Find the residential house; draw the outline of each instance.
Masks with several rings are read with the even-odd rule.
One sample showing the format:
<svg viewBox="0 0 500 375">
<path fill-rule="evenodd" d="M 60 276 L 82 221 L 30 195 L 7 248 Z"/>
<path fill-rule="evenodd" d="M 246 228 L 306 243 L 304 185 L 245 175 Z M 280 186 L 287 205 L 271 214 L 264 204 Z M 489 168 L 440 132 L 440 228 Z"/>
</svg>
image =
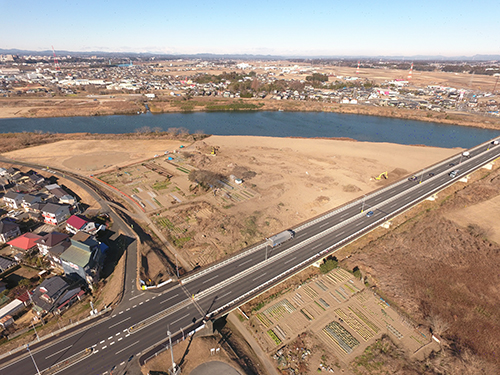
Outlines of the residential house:
<svg viewBox="0 0 500 375">
<path fill-rule="evenodd" d="M 27 211 L 30 211 L 31 208 L 34 204 L 43 202 L 41 196 L 37 195 L 34 195 L 28 194 L 23 197 L 23 200 L 21 204 L 23 208 Z"/>
<path fill-rule="evenodd" d="M 14 209 L 19 209 L 21 206 L 23 201 L 24 195 L 24 194 L 10 190 L 4 195 L 3 200 L 4 202 L 9 208 Z"/>
<path fill-rule="evenodd" d="M 45 187 L 49 192 L 51 194 L 58 199 L 59 203 L 63 203 L 72 205 L 76 203 L 76 199 L 71 195 L 68 193 L 58 185 L 56 184 L 46 185 Z"/>
<path fill-rule="evenodd" d="M 48 255 L 50 249 L 62 242 L 65 241 L 69 243 L 69 235 L 57 232 L 52 232 L 47 234 L 38 240 L 37 239 L 36 243 L 41 254 L 45 256 Z"/>
<path fill-rule="evenodd" d="M 0 256 L 0 273 L 2 273 L 18 264 L 16 261 L 3 257 Z"/>
<path fill-rule="evenodd" d="M 0 319 L 10 315 L 11 316 L 15 315 L 25 307 L 25 305 L 21 300 L 17 299 L 14 300 L 0 309 Z"/>
<path fill-rule="evenodd" d="M 44 222 L 48 224 L 57 225 L 67 219 L 70 215 L 69 206 L 65 205 L 61 205 L 52 203 L 47 203 L 42 209 L 42 215 L 44 218 Z"/>
<path fill-rule="evenodd" d="M 90 222 L 88 220 L 83 217 L 76 215 L 71 215 L 73 216 L 69 217 L 66 223 L 66 230 L 71 233 L 75 234 L 79 231 L 84 229 L 83 228 Z"/>
<path fill-rule="evenodd" d="M 48 249 L 48 253 L 46 257 L 50 262 L 53 267 L 58 267 L 62 268 L 62 262 L 60 258 L 61 254 L 64 253 L 71 244 L 71 242 L 68 238 L 68 240 L 63 241 L 52 247 Z"/>
<path fill-rule="evenodd" d="M 46 279 L 35 289 L 32 296 L 33 310 L 39 315 L 44 315 L 48 313 L 53 312 L 61 305 L 61 299 L 66 293 L 71 286 L 60 276 L 54 276 L 54 277 Z M 82 289 L 79 288 L 77 293 Z"/>
<path fill-rule="evenodd" d="M 30 180 L 33 184 L 34 185 L 41 185 L 45 182 L 45 178 L 41 176 L 35 172 L 29 173 L 28 171 L 28 175 Z"/>
<path fill-rule="evenodd" d="M 0 241 L 1 243 L 5 243 L 11 239 L 17 237 L 21 235 L 20 228 L 18 224 L 10 221 L 5 220 L 1 220 L 0 223 Z"/>
<path fill-rule="evenodd" d="M 81 233 L 80 237 L 87 236 L 83 242 L 74 239 L 74 236 L 71 240 L 71 245 L 62 253 L 60 257 L 65 274 L 69 277 L 86 281 L 90 286 L 99 279 L 101 252 L 98 241 L 95 240 L 90 236 L 80 231 L 76 236 L 77 236 Z"/>
<path fill-rule="evenodd" d="M 37 246 L 36 241 L 43 237 L 40 237 L 42 236 L 29 232 L 28 232 L 6 243 L 14 248 L 16 248 L 26 252 L 31 249 L 32 249 Z"/>
</svg>

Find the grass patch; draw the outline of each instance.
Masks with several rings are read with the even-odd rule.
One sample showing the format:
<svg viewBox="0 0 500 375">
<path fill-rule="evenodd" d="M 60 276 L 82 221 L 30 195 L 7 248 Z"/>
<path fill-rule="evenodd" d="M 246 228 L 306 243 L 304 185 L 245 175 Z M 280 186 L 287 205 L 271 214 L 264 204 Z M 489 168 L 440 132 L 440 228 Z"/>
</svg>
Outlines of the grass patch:
<svg viewBox="0 0 500 375">
<path fill-rule="evenodd" d="M 263 103 L 255 104 L 249 103 L 245 103 L 237 102 L 239 103 L 235 103 L 220 105 L 209 104 L 204 108 L 208 111 L 225 111 L 246 110 L 256 110 L 260 108 L 264 105 Z"/>
<path fill-rule="evenodd" d="M 156 182 L 152 185 L 152 188 L 156 190 L 160 190 L 167 189 L 171 182 L 167 180 L 164 181 Z"/>
</svg>

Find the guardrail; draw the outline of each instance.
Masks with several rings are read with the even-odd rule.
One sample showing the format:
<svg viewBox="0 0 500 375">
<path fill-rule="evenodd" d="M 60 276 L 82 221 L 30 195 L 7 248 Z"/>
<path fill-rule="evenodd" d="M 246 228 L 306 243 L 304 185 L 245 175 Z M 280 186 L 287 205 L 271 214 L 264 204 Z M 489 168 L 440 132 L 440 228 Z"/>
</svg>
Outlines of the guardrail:
<svg viewBox="0 0 500 375">
<path fill-rule="evenodd" d="M 42 371 L 41 370 L 41 375 L 52 375 L 60 371 L 65 368 L 69 367 L 85 358 L 93 353 L 93 348 L 87 348 L 82 351 L 73 355 L 73 356 L 69 357 L 63 361 L 60 362 Z"/>
<path fill-rule="evenodd" d="M 137 323 L 133 325 L 128 328 L 128 333 L 133 334 L 146 327 L 164 318 L 169 315 L 173 312 L 179 309 L 188 304 L 192 301 L 190 299 L 186 299 L 176 304 L 165 310 L 159 312 L 154 315 L 147 318 L 142 321 Z"/>
</svg>

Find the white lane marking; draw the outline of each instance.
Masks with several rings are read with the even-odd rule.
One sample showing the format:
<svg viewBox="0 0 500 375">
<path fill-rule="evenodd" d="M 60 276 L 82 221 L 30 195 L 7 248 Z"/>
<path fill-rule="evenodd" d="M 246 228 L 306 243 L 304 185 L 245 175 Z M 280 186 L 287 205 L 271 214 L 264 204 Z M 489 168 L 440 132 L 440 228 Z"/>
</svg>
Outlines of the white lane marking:
<svg viewBox="0 0 500 375">
<path fill-rule="evenodd" d="M 141 305 L 145 302 L 140 302 L 139 305 Z"/>
<path fill-rule="evenodd" d="M 105 341 L 105 340 L 103 340 L 99 342 L 101 343 L 99 344 L 103 344 Z"/>
<path fill-rule="evenodd" d="M 97 345 L 98 344 L 94 344 L 93 346 L 92 344 L 92 348 L 96 347 Z"/>
<path fill-rule="evenodd" d="M 238 267 L 242 266 L 252 261 L 252 259 L 250 259 L 242 263 L 237 266 Z"/>
<path fill-rule="evenodd" d="M 71 345 L 67 347 L 62 349 L 61 350 L 50 355 L 44 358 L 47 359 L 60 353 L 72 347 L 74 345 Z"/>
<path fill-rule="evenodd" d="M 356 227 L 362 225 L 363 223 L 363 221 L 361 221 L 355 224 Z"/>
<path fill-rule="evenodd" d="M 112 315 L 111 319 L 112 318 L 116 317 L 116 314 Z"/>
<path fill-rule="evenodd" d="M 127 332 L 127 329 L 124 329 L 123 332 Z"/>
<path fill-rule="evenodd" d="M 286 264 L 296 259 L 296 257 L 294 257 L 290 259 L 283 263 Z"/>
<path fill-rule="evenodd" d="M 129 311 L 131 309 L 129 308 L 128 308 L 124 311 Z"/>
<path fill-rule="evenodd" d="M 127 334 L 127 335 L 124 336 L 126 337 L 131 336 L 129 335 L 131 334 Z"/>
<path fill-rule="evenodd" d="M 120 363 L 120 366 L 123 366 L 125 363 L 125 361 L 124 361 Z"/>
<path fill-rule="evenodd" d="M 156 297 L 157 296 L 153 296 L 152 299 L 155 299 Z"/>
<path fill-rule="evenodd" d="M 121 337 L 117 340 L 120 341 L 124 338 Z"/>
<path fill-rule="evenodd" d="M 313 250 L 323 245 L 323 243 L 319 243 L 319 244 L 313 247 L 312 250 Z"/>
<path fill-rule="evenodd" d="M 114 340 L 113 342 L 112 342 L 109 344 L 110 346 L 115 344 Z"/>
<path fill-rule="evenodd" d="M 120 332 L 119 332 L 114 335 L 117 336 L 121 334 Z"/>
<path fill-rule="evenodd" d="M 215 276 L 209 279 L 204 281 L 202 284 L 204 284 L 217 278 L 218 276 L 219 275 L 215 275 Z"/>
<path fill-rule="evenodd" d="M 137 307 L 137 305 L 135 305 L 131 308 L 133 308 Z"/>
<path fill-rule="evenodd" d="M 230 291 L 221 296 L 218 298 L 222 298 L 232 293 L 232 291 Z"/>
<path fill-rule="evenodd" d="M 178 296 L 178 294 L 175 295 L 159 303 L 162 304 Z"/>
<path fill-rule="evenodd" d="M 115 355 L 117 355 L 122 352 L 135 345 L 140 342 L 139 341 L 139 340 L 137 341 L 125 348 L 115 353 Z"/>
<path fill-rule="evenodd" d="M 149 299 L 148 299 L 144 302 L 149 302 L 151 300 Z"/>
<path fill-rule="evenodd" d="M 119 314 L 119 315 L 124 313 L 124 311 L 120 311 Z"/>
<path fill-rule="evenodd" d="M 263 273 L 263 274 L 253 279 L 253 281 L 254 281 L 266 275 L 266 273 Z"/>
<path fill-rule="evenodd" d="M 107 348 L 107 346 L 104 346 L 100 349 L 103 350 Z"/>
<path fill-rule="evenodd" d="M 107 339 L 110 340 L 114 337 L 112 336 Z"/>
<path fill-rule="evenodd" d="M 134 299 L 140 296 L 144 295 L 144 293 L 142 293 L 138 295 L 130 298 L 129 301 Z"/>
<path fill-rule="evenodd" d="M 344 218 L 344 217 L 349 215 L 351 213 L 347 212 L 346 213 L 340 216 L 340 218 Z"/>
<path fill-rule="evenodd" d="M 337 237 L 345 233 L 345 231 L 343 231 L 339 233 L 334 237 Z"/>
<path fill-rule="evenodd" d="M 172 322 L 171 321 L 171 325 L 189 316 L 189 314 L 186 314 L 186 315 Z"/>
<path fill-rule="evenodd" d="M 124 319 L 121 321 L 116 323 L 111 326 L 107 327 L 110 329 L 130 319 L 131 319 L 131 317 L 127 317 L 129 318 Z"/>
<path fill-rule="evenodd" d="M 96 349 L 96 350 L 93 351 L 94 354 L 99 352 L 100 351 Z"/>
<path fill-rule="evenodd" d="M 331 224 L 328 222 L 325 223 L 320 225 L 319 228 L 324 228 L 322 227 L 326 226 Z"/>
</svg>

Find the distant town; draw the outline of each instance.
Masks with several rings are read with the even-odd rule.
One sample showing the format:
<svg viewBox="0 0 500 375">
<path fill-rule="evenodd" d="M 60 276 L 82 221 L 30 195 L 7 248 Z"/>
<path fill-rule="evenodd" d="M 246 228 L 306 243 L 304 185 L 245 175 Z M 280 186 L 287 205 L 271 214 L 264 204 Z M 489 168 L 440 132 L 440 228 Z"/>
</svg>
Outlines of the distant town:
<svg viewBox="0 0 500 375">
<path fill-rule="evenodd" d="M 96 56 L 58 56 L 15 55 L 0 55 L 0 98 L 17 98 L 88 97 L 113 99 L 118 95 L 151 101 L 151 112 L 162 112 L 161 107 L 155 108 L 155 101 L 172 100 L 176 98 L 189 100 L 197 97 L 218 98 L 255 99 L 262 101 L 303 101 L 379 107 L 393 107 L 438 112 L 452 111 L 473 113 L 490 116 L 499 116 L 499 100 L 495 95 L 500 74 L 500 61 L 419 61 L 414 63 L 401 61 L 325 59 L 295 59 L 276 61 L 185 59 L 158 60 L 154 57 L 113 58 Z M 447 74 L 451 78 L 443 85 L 438 78 L 439 74 Z M 179 108 L 180 112 L 190 108 Z"/>
</svg>

